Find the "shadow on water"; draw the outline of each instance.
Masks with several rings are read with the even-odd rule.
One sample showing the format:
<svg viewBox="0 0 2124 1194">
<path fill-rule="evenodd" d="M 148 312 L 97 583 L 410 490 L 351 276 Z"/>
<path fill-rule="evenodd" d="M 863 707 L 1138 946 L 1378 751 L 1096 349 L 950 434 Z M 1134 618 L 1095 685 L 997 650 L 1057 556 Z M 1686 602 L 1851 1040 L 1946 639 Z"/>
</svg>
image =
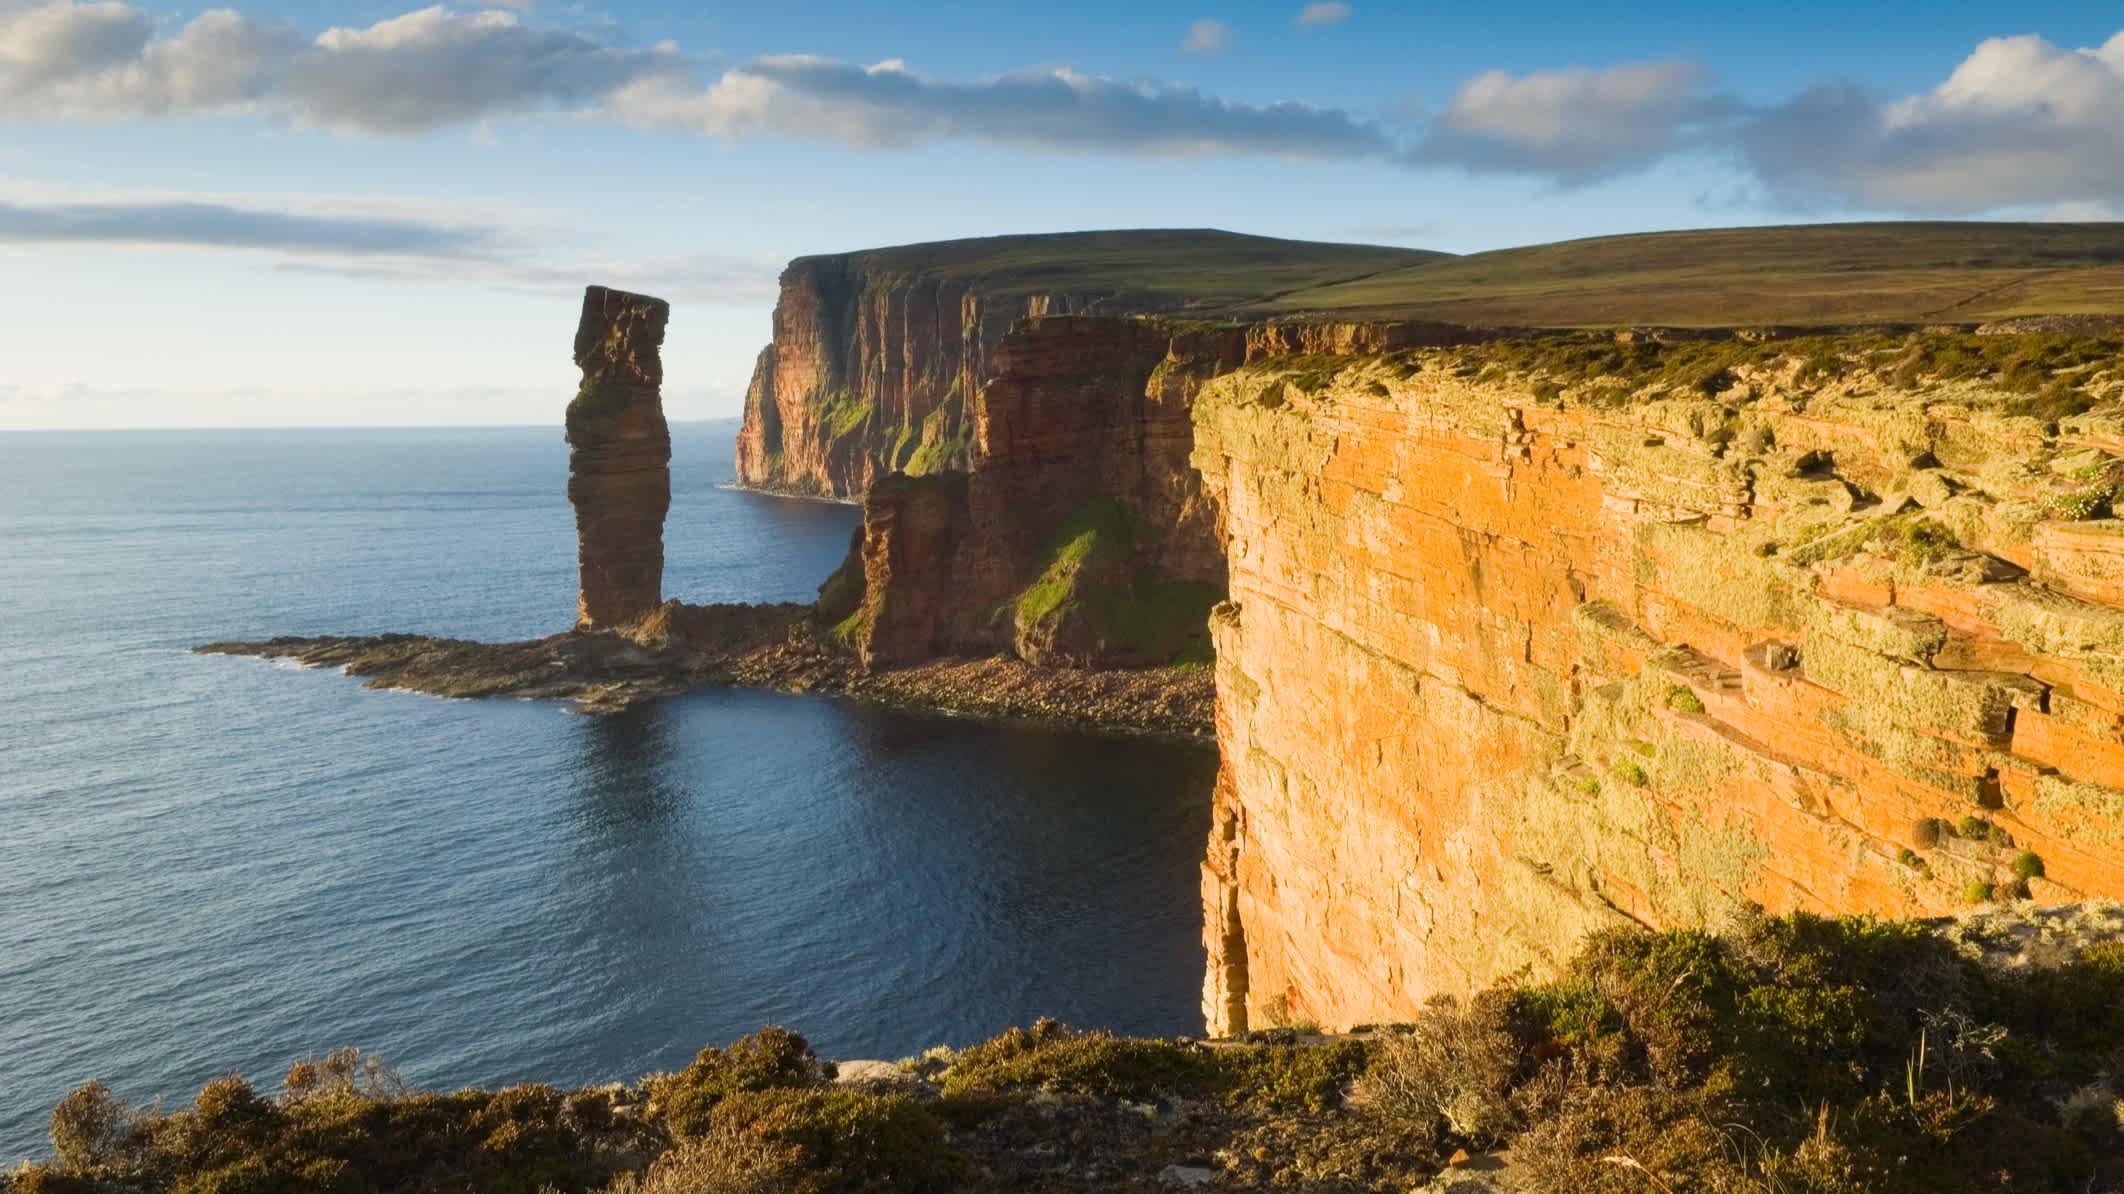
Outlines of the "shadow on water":
<svg viewBox="0 0 2124 1194">
<path fill-rule="evenodd" d="M 649 702 L 615 714 L 571 718 L 571 734 L 580 756 L 573 775 L 576 811 L 581 827 L 605 841 L 628 838 L 666 825 L 684 808 L 685 791 L 669 774 L 678 759 L 671 742 L 672 722 L 662 702 Z"/>
</svg>

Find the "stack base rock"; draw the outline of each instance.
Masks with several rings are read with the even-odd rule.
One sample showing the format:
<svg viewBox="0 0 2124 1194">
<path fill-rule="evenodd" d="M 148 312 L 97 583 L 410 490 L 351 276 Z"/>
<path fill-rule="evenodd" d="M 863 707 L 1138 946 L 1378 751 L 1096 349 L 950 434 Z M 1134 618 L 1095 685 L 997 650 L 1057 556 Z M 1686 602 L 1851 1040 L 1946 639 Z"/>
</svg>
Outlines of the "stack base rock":
<svg viewBox="0 0 2124 1194">
<path fill-rule="evenodd" d="M 566 414 L 567 439 L 571 448 L 568 492 L 577 520 L 580 576 L 578 626 L 585 629 L 621 626 L 636 621 L 660 605 L 663 564 L 662 532 L 670 501 L 670 438 L 659 395 L 662 376 L 660 352 L 670 306 L 659 299 L 591 285 L 587 290 L 573 353 L 583 381 Z"/>
</svg>

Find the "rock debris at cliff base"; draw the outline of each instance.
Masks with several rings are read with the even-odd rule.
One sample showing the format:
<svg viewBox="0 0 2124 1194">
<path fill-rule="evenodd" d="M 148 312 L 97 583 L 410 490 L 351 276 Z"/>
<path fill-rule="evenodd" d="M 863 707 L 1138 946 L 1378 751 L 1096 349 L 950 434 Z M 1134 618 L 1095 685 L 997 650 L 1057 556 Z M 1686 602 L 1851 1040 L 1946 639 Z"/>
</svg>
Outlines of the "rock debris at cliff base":
<svg viewBox="0 0 2124 1194">
<path fill-rule="evenodd" d="M 294 637 L 204 645 L 199 653 L 290 660 L 305 667 L 331 667 L 366 680 L 366 686 L 455 698 L 573 699 L 585 712 L 615 713 L 642 701 L 717 686 L 737 685 L 783 691 L 841 694 L 914 708 L 1205 740 L 1213 734 L 1214 681 L 1207 667 L 1113 670 L 1037 667 L 1010 658 L 945 658 L 897 668 L 870 669 L 810 623 L 811 607 L 791 604 L 693 606 L 670 601 L 642 622 L 617 630 L 575 631 L 535 640 L 495 644 L 413 635 Z"/>
</svg>

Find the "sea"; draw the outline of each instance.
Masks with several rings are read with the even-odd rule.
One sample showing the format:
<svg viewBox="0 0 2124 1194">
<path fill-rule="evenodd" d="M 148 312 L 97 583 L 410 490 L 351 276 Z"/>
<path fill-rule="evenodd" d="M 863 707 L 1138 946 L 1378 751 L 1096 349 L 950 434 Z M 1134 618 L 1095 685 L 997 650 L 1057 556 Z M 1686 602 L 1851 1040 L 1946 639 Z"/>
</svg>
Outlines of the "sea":
<svg viewBox="0 0 2124 1194">
<path fill-rule="evenodd" d="M 632 1081 L 772 1022 L 804 1033 L 824 1057 L 894 1059 L 1045 1017 L 1132 1034 L 1199 1034 L 1202 957 L 1197 867 L 1208 828 L 1214 753 L 1196 745 L 907 712 L 846 699 L 741 690 L 705 691 L 599 717 L 550 701 L 453 701 L 365 687 L 332 671 L 189 653 L 207 640 L 397 631 L 486 639 L 534 638 L 574 620 L 574 536 L 560 432 L 541 428 L 0 433 L 0 1165 L 44 1153 L 48 1109 L 71 1088 L 96 1079 L 139 1105 L 183 1106 L 208 1079 L 239 1071 L 270 1091 L 292 1062 L 350 1044 L 380 1054 L 420 1088 Z M 807 600 L 848 549 L 856 509 L 732 489 L 734 423 L 676 424 L 665 592 L 694 602 Z"/>
</svg>

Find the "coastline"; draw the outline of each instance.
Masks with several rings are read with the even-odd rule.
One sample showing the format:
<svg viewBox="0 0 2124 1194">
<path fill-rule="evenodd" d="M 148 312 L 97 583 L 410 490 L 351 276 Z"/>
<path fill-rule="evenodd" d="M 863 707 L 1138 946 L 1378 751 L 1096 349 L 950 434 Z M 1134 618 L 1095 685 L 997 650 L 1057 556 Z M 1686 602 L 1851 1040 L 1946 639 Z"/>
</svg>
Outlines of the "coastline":
<svg viewBox="0 0 2124 1194">
<path fill-rule="evenodd" d="M 818 502 L 828 504 L 861 508 L 864 500 L 859 496 L 843 498 L 828 495 L 754 485 L 736 480 L 715 483 L 716 488 L 764 496 Z"/>
<path fill-rule="evenodd" d="M 689 605 L 673 602 L 626 630 L 578 630 L 534 640 L 496 644 L 416 635 L 291 637 L 210 643 L 193 648 L 195 653 L 287 660 L 305 667 L 328 667 L 365 680 L 365 686 L 460 699 L 503 697 L 574 700 L 583 713 L 617 713 L 645 700 L 723 686 L 846 696 L 909 709 L 1207 743 L 1214 742 L 1214 682 L 1210 668 L 1185 665 L 1144 669 L 1083 669 L 1040 667 L 1009 657 L 935 659 L 898 668 L 871 669 L 811 623 L 806 605 Z"/>
</svg>

